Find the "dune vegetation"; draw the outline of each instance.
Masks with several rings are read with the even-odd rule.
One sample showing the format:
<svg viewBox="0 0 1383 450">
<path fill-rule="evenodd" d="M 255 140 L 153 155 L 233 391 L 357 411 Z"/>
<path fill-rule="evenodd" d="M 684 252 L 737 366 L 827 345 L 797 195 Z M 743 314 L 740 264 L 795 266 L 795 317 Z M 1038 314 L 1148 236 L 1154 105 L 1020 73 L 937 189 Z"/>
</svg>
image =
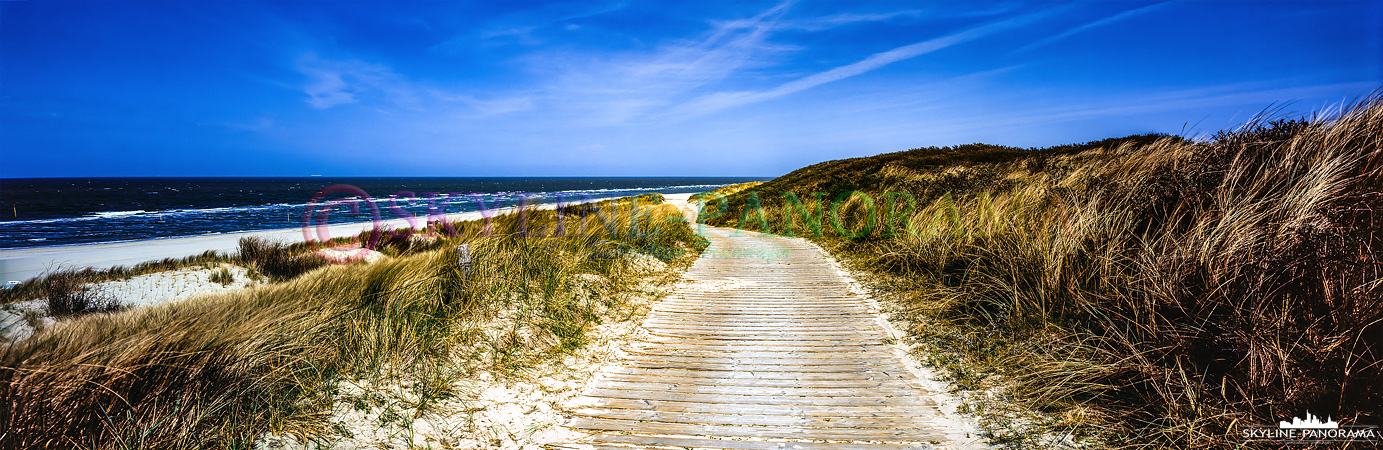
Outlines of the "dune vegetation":
<svg viewBox="0 0 1383 450">
<path fill-rule="evenodd" d="M 389 258 L 340 266 L 312 261 L 305 248 L 252 241 L 242 243 L 241 261 L 273 281 L 253 288 L 154 306 L 81 315 L 0 350 L 0 447 L 121 449 L 248 448 L 265 432 L 311 439 L 332 433 L 325 421 L 342 380 L 398 381 L 414 394 L 405 409 L 421 415 L 431 403 L 452 395 L 454 382 L 481 372 L 502 378 L 586 344 L 585 330 L 601 321 L 629 319 L 625 299 L 651 274 L 635 270 L 646 253 L 657 255 L 673 267 L 685 267 L 706 245 L 692 233 L 677 209 L 653 194 L 631 199 L 504 215 L 487 222 L 435 223 L 422 232 L 389 231 L 380 239 L 379 250 Z M 468 244 L 474 263 L 468 268 L 458 264 L 457 245 Z"/>
<path fill-rule="evenodd" d="M 1259 120 L 1201 141 L 1162 135 L 1140 135 L 1051 148 L 1023 149 L 979 144 L 914 150 L 820 163 L 731 195 L 706 195 L 702 218 L 706 223 L 811 238 L 864 273 L 913 320 L 912 333 L 956 385 L 993 394 L 973 403 L 995 441 L 1031 445 L 1038 435 L 1070 435 L 1114 448 L 1240 448 L 1258 446 L 1239 435 L 1242 426 L 1275 424 L 1308 411 L 1346 424 L 1379 425 L 1383 419 L 1383 232 L 1383 100 L 1375 96 L 1338 112 L 1307 119 Z M 1017 421 L 997 412 L 1009 403 L 1041 412 Z"/>
<path fill-rule="evenodd" d="M 52 298 L 55 293 L 64 294 L 71 289 L 76 289 L 85 284 L 116 280 L 124 280 L 138 276 L 190 267 L 215 267 L 220 263 L 238 263 L 237 258 L 214 251 L 208 251 L 201 254 L 180 258 L 168 258 L 140 263 L 129 267 L 119 266 L 103 269 L 64 267 L 56 267 L 42 275 L 15 285 L 11 288 L 0 290 L 0 305 L 21 301 L 42 298 Z"/>
<path fill-rule="evenodd" d="M 725 186 L 706 192 L 695 194 L 689 197 L 688 202 L 703 202 L 709 198 L 719 198 L 732 195 L 758 186 L 764 183 L 760 181 L 749 182 L 736 184 Z"/>
</svg>

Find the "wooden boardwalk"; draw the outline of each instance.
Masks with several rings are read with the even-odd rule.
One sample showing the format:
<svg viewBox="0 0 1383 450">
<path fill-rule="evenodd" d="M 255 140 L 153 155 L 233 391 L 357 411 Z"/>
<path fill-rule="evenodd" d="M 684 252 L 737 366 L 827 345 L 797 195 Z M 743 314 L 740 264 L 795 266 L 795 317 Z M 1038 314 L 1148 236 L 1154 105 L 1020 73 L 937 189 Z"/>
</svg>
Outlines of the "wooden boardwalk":
<svg viewBox="0 0 1383 450">
<path fill-rule="evenodd" d="M 931 448 L 926 443 L 946 441 L 945 430 L 938 429 L 938 410 L 895 352 L 869 301 L 854 294 L 818 248 L 801 240 L 707 227 L 713 244 L 686 274 L 687 281 L 656 306 L 644 323 L 651 337 L 632 344 L 621 364 L 604 372 L 576 403 L 569 426 L 592 434 L 587 441 L 566 448 L 869 449 Z"/>
</svg>

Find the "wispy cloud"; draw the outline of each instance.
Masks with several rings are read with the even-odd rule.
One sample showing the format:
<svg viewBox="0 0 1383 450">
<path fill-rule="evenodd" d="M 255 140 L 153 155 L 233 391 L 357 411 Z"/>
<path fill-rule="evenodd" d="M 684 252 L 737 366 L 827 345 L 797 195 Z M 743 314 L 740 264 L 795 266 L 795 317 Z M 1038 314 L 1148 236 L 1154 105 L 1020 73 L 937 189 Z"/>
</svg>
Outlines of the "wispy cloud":
<svg viewBox="0 0 1383 450">
<path fill-rule="evenodd" d="M 668 38 L 652 46 L 619 52 L 583 53 L 566 48 L 520 53 L 507 62 L 528 68 L 527 78 L 538 80 L 535 84 L 504 90 L 462 94 L 447 90 L 421 90 L 429 100 L 438 99 L 467 106 L 469 112 L 448 111 L 459 117 L 488 117 L 522 112 L 573 126 L 602 126 L 675 121 L 791 94 L 839 80 L 1046 17 L 1056 11 L 1038 12 L 967 29 L 945 36 L 879 53 L 857 62 L 807 76 L 784 69 L 790 55 L 808 53 L 813 49 L 775 41 L 776 34 L 787 32 L 817 33 L 836 28 L 889 21 L 909 21 L 996 15 L 1012 10 L 1011 4 L 999 9 L 978 10 L 967 8 L 952 10 L 926 9 L 836 13 L 825 15 L 791 14 L 795 2 L 787 0 L 747 17 L 725 20 L 707 20 L 708 30 L 687 39 Z M 624 7 L 614 2 L 595 9 L 558 11 L 547 8 L 496 21 L 458 41 L 454 40 L 441 46 L 484 45 L 487 38 L 511 36 L 522 40 L 554 25 L 573 25 L 568 20 L 607 13 Z M 320 73 L 314 104 L 333 105 L 353 101 L 356 93 L 332 77 L 336 72 Z M 766 84 L 774 87 L 761 91 L 743 91 L 739 86 Z"/>
<path fill-rule="evenodd" d="M 884 21 L 902 17 L 918 17 L 924 13 L 920 10 L 907 10 L 884 13 L 864 14 L 856 14 L 848 13 L 791 21 L 784 24 L 783 28 L 792 28 L 811 31 L 817 31 L 851 24 Z"/>
<path fill-rule="evenodd" d="M 597 16 L 621 10 L 627 6 L 627 1 L 615 1 L 606 3 L 588 4 L 572 4 L 554 3 L 530 11 L 526 11 L 498 19 L 481 28 L 454 36 L 431 47 L 430 50 L 445 52 L 450 52 L 480 43 L 492 44 L 505 42 L 503 38 L 512 39 L 508 42 L 531 46 L 539 45 L 545 42 L 540 31 L 561 24 L 561 28 L 568 31 L 576 29 L 580 26 L 568 22 L 572 21 Z"/>
<path fill-rule="evenodd" d="M 776 21 L 773 26 L 776 30 L 821 31 L 838 27 L 871 22 L 880 22 L 903 18 L 937 18 L 942 17 L 951 18 L 991 16 L 1005 13 L 1019 7 L 1018 3 L 997 4 L 990 8 L 970 7 L 958 10 L 943 8 L 914 9 L 873 13 L 844 13 L 815 17 L 807 17 L 787 18 Z M 791 5 L 791 1 L 777 5 L 774 9 L 779 10 Z M 723 23 L 734 24 L 735 20 Z"/>
<path fill-rule="evenodd" d="M 870 13 L 849 13 L 812 17 L 789 17 L 792 2 L 781 2 L 748 18 L 706 22 L 711 27 L 696 38 L 668 40 L 651 51 L 634 51 L 599 55 L 543 52 L 524 55 L 534 78 L 547 82 L 503 92 L 470 93 L 413 82 L 384 65 L 351 59 L 331 60 L 308 54 L 299 58 L 298 68 L 309 80 L 302 88 L 311 107 L 325 109 L 355 103 L 377 108 L 387 105 L 444 113 L 448 116 L 473 119 L 528 112 L 534 117 L 566 122 L 565 126 L 605 126 L 651 121 L 655 123 L 675 122 L 749 104 L 787 96 L 866 73 L 897 63 L 1038 21 L 1071 8 L 1064 5 L 972 26 L 946 35 L 872 54 L 855 62 L 783 81 L 782 56 L 808 49 L 773 42 L 774 33 L 786 30 L 820 31 L 832 27 L 918 16 L 921 12 L 913 10 Z M 730 86 L 756 85 L 776 78 L 778 82 L 763 90 L 726 89 Z"/>
<path fill-rule="evenodd" d="M 329 60 L 308 52 L 298 58 L 297 69 L 308 78 L 302 89 L 309 98 L 305 101 L 314 108 L 323 109 L 360 102 L 362 97 L 378 97 L 396 105 L 408 107 L 417 103 L 417 96 L 414 88 L 387 66 L 354 60 Z"/>
<path fill-rule="evenodd" d="M 254 132 L 263 132 L 270 129 L 274 126 L 274 120 L 266 117 L 260 117 L 252 121 L 246 122 L 226 122 L 223 125 L 229 128 Z"/>
<path fill-rule="evenodd" d="M 915 17 L 923 15 L 923 10 L 910 10 L 876 13 L 846 13 L 817 17 L 809 17 L 775 20 L 767 24 L 771 30 L 785 30 L 820 31 L 837 27 L 861 23 L 885 21 L 901 17 Z M 792 2 L 783 2 L 753 18 L 723 21 L 710 21 L 716 28 L 722 30 L 731 30 L 758 27 L 765 25 L 764 18 L 781 15 L 791 6 Z"/>
<path fill-rule="evenodd" d="M 471 117 L 485 117 L 494 116 L 529 110 L 535 107 L 537 99 L 531 95 L 517 95 L 484 99 L 462 94 L 452 94 L 437 90 L 429 90 L 428 92 L 432 97 L 443 100 L 462 104 L 470 108 L 474 113 Z"/>
<path fill-rule="evenodd" d="M 862 60 L 787 82 L 768 90 L 754 91 L 719 92 L 703 96 L 680 106 L 671 112 L 672 117 L 686 117 L 702 115 L 728 108 L 764 101 L 788 95 L 872 71 L 893 63 L 909 59 L 989 35 L 1000 31 L 1025 25 L 1050 16 L 1058 12 L 1059 8 L 1032 13 L 971 28 L 933 39 L 895 48 L 887 51 L 874 54 Z"/>
<path fill-rule="evenodd" d="M 303 91 L 310 97 L 306 102 L 316 108 L 323 109 L 343 104 L 353 103 L 357 101 L 349 85 L 343 78 L 341 73 L 316 67 L 301 68 L 302 73 L 308 76 L 309 80 Z"/>
<path fill-rule="evenodd" d="M 1166 1 L 1129 10 L 1072 28 L 1059 34 L 1043 39 L 1039 40 L 1015 50 L 1015 52 L 1019 52 L 1031 50 L 1036 48 L 1048 45 L 1067 38 L 1073 35 L 1098 27 L 1107 25 L 1124 20 L 1156 10 L 1174 3 L 1174 1 Z"/>
<path fill-rule="evenodd" d="M 798 49 L 773 43 L 768 40 L 790 3 L 782 3 L 746 19 L 710 22 L 711 28 L 695 38 L 670 40 L 649 51 L 636 51 L 598 55 L 574 53 L 541 53 L 528 55 L 525 59 L 537 77 L 551 80 L 539 92 L 544 106 L 569 113 L 574 120 L 587 125 L 613 125 L 645 117 L 651 113 L 675 105 L 690 93 L 771 65 L 771 56 Z"/>
</svg>

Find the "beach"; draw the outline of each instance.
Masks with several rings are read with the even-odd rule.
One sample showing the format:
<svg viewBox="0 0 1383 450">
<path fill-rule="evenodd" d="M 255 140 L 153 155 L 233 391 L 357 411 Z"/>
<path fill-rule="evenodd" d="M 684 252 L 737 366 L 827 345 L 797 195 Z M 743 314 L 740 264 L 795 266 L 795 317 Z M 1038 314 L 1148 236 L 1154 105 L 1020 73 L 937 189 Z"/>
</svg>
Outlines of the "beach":
<svg viewBox="0 0 1383 450">
<path fill-rule="evenodd" d="M 237 253 L 240 239 L 252 237 L 285 243 L 303 242 L 307 237 L 319 238 L 319 232 L 326 231 L 327 237 L 349 236 L 368 231 L 374 226 L 372 222 L 331 225 L 323 230 L 296 228 L 114 243 L 0 250 L 0 280 L 22 282 L 58 269 L 105 269 L 117 266 L 130 266 L 149 261 L 198 255 L 208 251 Z M 136 276 L 129 279 L 98 282 L 91 286 L 97 293 L 118 298 L 124 306 L 146 306 L 181 300 L 199 295 L 249 287 L 257 283 L 248 276 L 245 268 L 219 263 L 216 267 L 197 266 Z M 37 327 L 52 325 L 54 321 L 46 312 L 46 299 L 33 299 L 0 306 L 0 337 L 15 340 L 23 339 L 33 334 Z M 691 194 L 665 194 L 666 201 L 683 210 L 689 222 L 695 220 L 695 211 L 686 203 Z M 457 222 L 484 219 L 480 211 L 446 214 L 447 221 Z M 212 274 L 223 267 L 230 272 L 233 282 L 224 284 L 209 280 Z M 411 226 L 406 219 L 381 221 L 380 228 L 401 229 Z M 515 212 L 518 208 L 502 208 L 494 211 L 492 217 Z M 542 210 L 556 208 L 556 203 L 534 205 L 530 208 Z M 426 224 L 427 217 L 415 217 L 413 226 L 420 228 Z"/>
<path fill-rule="evenodd" d="M 298 227 L 279 229 L 123 242 L 12 249 L 0 249 L 0 282 L 18 281 L 22 282 L 51 271 L 66 268 L 79 269 L 84 268 L 105 269 L 117 266 L 131 266 L 142 262 L 167 258 L 180 258 L 201 254 L 208 251 L 233 252 L 237 250 L 239 241 L 244 238 L 253 237 L 286 243 L 302 242 L 309 236 L 316 238 L 321 230 Z M 329 237 L 339 237 L 355 235 L 373 228 L 372 221 L 325 226 Z M 447 221 L 465 221 L 484 219 L 480 211 L 446 214 Z M 381 220 L 381 227 L 400 229 L 411 226 L 406 219 Z M 494 216 L 515 212 L 516 208 L 502 208 L 493 212 Z M 428 217 L 420 216 L 412 219 L 419 228 L 425 225 Z M 532 205 L 535 209 L 554 209 L 557 203 Z M 689 194 L 668 194 L 669 199 L 675 196 L 684 200 Z M 597 201 L 608 199 L 603 197 L 588 200 Z"/>
</svg>

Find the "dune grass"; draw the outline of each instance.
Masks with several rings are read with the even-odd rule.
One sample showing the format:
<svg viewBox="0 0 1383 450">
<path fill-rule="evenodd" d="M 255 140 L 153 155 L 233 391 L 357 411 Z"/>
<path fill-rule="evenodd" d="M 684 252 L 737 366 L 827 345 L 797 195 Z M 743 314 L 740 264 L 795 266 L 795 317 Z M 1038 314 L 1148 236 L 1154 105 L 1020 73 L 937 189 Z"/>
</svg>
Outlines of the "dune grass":
<svg viewBox="0 0 1383 450">
<path fill-rule="evenodd" d="M 655 195 L 643 196 L 637 211 L 629 200 L 601 202 L 605 217 L 576 215 L 585 205 L 561 211 L 525 211 L 526 235 L 518 213 L 495 217 L 490 227 L 494 236 L 476 236 L 486 226 L 480 221 L 433 225 L 431 231 L 454 230 L 451 236 L 438 232 L 428 245 L 386 249 L 393 257 L 369 264 L 322 265 L 297 276 L 245 290 L 112 313 L 88 314 L 0 350 L 0 442 L 2 448 L 250 448 L 257 436 L 269 432 L 310 439 L 330 434 L 325 421 L 342 380 L 405 378 L 416 393 L 413 411 L 424 411 L 428 402 L 449 395 L 454 380 L 484 371 L 502 377 L 584 344 L 584 330 L 616 310 L 640 275 L 623 254 L 602 253 L 602 249 L 676 249 L 663 252 L 668 263 L 686 265 L 706 244 L 679 220 L 682 214 Z M 537 237 L 532 229 L 556 229 L 559 217 L 568 230 L 585 229 L 582 236 Z M 457 265 L 456 244 L 469 244 L 475 263 L 468 273 Z M 631 222 L 661 225 L 657 233 L 630 233 Z M 609 281 L 596 287 L 576 281 L 576 275 L 589 273 Z M 395 230 L 390 240 L 407 233 Z"/>
<path fill-rule="evenodd" d="M 722 197 L 729 196 L 758 186 L 765 183 L 761 181 L 754 181 L 724 186 L 711 191 L 695 194 L 689 197 L 688 201 L 692 203 L 702 202 L 709 198 L 717 196 Z"/>
<path fill-rule="evenodd" d="M 1349 424 L 1378 425 L 1383 418 L 1383 227 L 1383 100 L 1376 95 L 1335 115 L 1309 120 L 1261 120 L 1201 143 L 1170 136 L 1144 135 L 1045 149 L 1016 149 L 978 144 L 951 148 L 930 148 L 817 164 L 721 200 L 708 195 L 709 223 L 809 237 L 877 277 L 881 287 L 905 307 L 917 325 L 911 332 L 933 349 L 929 357 L 961 387 L 1002 388 L 1002 401 L 975 406 L 982 409 L 1013 401 L 1047 414 L 1035 418 L 1045 430 L 1082 436 L 1113 448 L 1253 448 L 1238 433 L 1244 425 L 1273 424 L 1308 411 Z M 990 423 L 991 436 L 998 442 L 1030 446 L 1038 433 L 1018 422 Z"/>
<path fill-rule="evenodd" d="M 64 317 L 91 313 L 116 311 L 121 308 L 119 300 L 94 291 L 74 272 L 60 272 L 43 278 L 41 288 L 46 301 L 49 315 L 56 317 Z"/>
<path fill-rule="evenodd" d="M 0 290 L 0 304 L 43 298 L 49 295 L 49 286 L 53 283 L 77 283 L 76 285 L 116 280 L 123 280 L 143 275 L 197 266 L 206 267 L 215 267 L 221 263 L 238 263 L 234 257 L 215 251 L 208 251 L 201 254 L 180 258 L 168 258 L 136 264 L 129 267 L 119 266 L 103 269 L 64 267 L 55 267 L 43 274 L 18 284 L 10 289 Z"/>
<path fill-rule="evenodd" d="M 217 283 L 225 286 L 234 282 L 234 276 L 227 267 L 222 267 L 212 273 L 209 277 L 209 281 Z"/>
</svg>

